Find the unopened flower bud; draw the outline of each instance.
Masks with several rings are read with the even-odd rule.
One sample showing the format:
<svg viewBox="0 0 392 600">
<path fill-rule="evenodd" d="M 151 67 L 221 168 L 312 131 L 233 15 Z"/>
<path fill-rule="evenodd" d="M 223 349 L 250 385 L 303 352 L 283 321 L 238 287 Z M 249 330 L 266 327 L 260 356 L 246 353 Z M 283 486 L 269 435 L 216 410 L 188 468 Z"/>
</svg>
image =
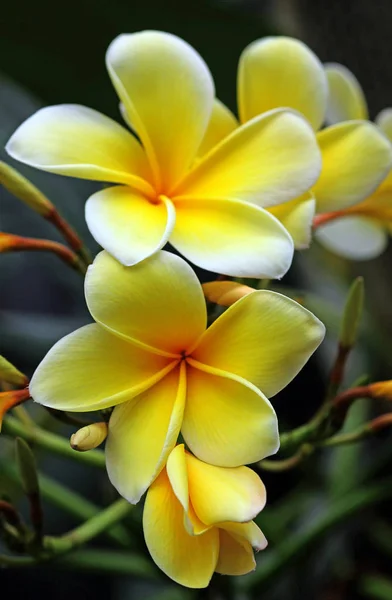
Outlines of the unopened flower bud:
<svg viewBox="0 0 392 600">
<path fill-rule="evenodd" d="M 0 355 L 0 379 L 8 383 L 18 387 L 26 387 L 28 384 L 28 378 L 6 359 Z"/>
<path fill-rule="evenodd" d="M 370 384 L 368 387 L 369 388 L 370 396 L 373 398 L 384 398 L 388 400 L 392 400 L 392 380 L 388 380 L 386 381 L 382 381 Z"/>
<path fill-rule="evenodd" d="M 228 307 L 235 303 L 239 299 L 255 291 L 254 288 L 236 282 L 228 281 L 214 281 L 202 285 L 203 291 L 206 299 L 219 305 Z"/>
<path fill-rule="evenodd" d="M 71 436 L 70 440 L 70 444 L 73 449 L 82 452 L 96 448 L 106 439 L 108 431 L 107 424 L 103 421 L 98 423 L 94 423 L 83 427 Z"/>
<path fill-rule="evenodd" d="M 8 191 L 21 200 L 32 209 L 46 218 L 54 208 L 52 204 L 39 189 L 34 186 L 30 181 L 13 168 L 5 163 L 0 161 L 0 184 L 4 186 Z"/>
<path fill-rule="evenodd" d="M 339 339 L 340 343 L 343 348 L 351 348 L 356 341 L 358 330 L 363 308 L 364 296 L 364 282 L 362 277 L 358 277 L 354 281 L 351 286 L 347 297 L 342 320 Z"/>
</svg>

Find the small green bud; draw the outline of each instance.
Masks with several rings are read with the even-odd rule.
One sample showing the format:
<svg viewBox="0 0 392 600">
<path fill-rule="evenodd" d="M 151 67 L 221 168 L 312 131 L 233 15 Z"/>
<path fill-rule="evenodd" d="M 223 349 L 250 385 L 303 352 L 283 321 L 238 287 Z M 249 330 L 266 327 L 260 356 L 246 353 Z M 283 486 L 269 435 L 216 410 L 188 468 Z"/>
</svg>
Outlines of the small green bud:
<svg viewBox="0 0 392 600">
<path fill-rule="evenodd" d="M 341 346 L 345 348 L 350 348 L 355 344 L 357 337 L 360 320 L 362 315 L 364 300 L 364 281 L 362 277 L 358 277 L 353 282 L 351 286 L 346 300 L 340 331 L 339 341 Z"/>
<path fill-rule="evenodd" d="M 7 164 L 0 161 L 0 184 L 4 186 L 11 193 L 22 201 L 32 209 L 46 218 L 54 209 L 52 204 L 45 195 L 28 180 L 16 170 Z"/>
<path fill-rule="evenodd" d="M 0 379 L 8 383 L 18 387 L 24 387 L 28 385 L 28 378 L 6 359 L 0 355 Z"/>
</svg>

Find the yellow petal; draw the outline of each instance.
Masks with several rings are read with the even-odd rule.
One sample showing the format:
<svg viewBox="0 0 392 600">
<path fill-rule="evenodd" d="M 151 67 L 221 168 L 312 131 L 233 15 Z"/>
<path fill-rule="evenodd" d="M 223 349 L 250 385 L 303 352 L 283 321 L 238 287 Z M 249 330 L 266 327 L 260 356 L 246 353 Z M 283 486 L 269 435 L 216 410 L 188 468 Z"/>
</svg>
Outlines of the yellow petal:
<svg viewBox="0 0 392 600">
<path fill-rule="evenodd" d="M 184 199 L 176 202 L 176 224 L 170 240 L 173 246 L 189 260 L 201 268 L 238 277 L 275 278 L 283 277 L 291 265 L 293 253 L 293 243 L 291 237 L 277 219 L 261 208 L 251 204 L 234 200 L 196 199 Z"/>
<path fill-rule="evenodd" d="M 314 217 L 316 204 L 312 193 L 306 193 L 301 197 L 286 203 L 272 207 L 269 210 L 282 224 L 290 234 L 294 242 L 295 249 L 301 249 L 306 248 L 310 245 L 312 234 L 312 222 Z"/>
<path fill-rule="evenodd" d="M 153 387 L 132 401 L 123 404 L 115 408 L 109 423 L 109 433 L 105 447 L 107 469 L 110 480 L 119 493 L 131 503 L 136 504 L 165 464 L 168 456 L 176 443 L 181 426 L 184 408 L 186 388 L 185 364 L 165 377 Z"/>
<path fill-rule="evenodd" d="M 213 81 L 207 66 L 198 53 L 188 44 L 174 35 L 156 31 L 146 31 L 128 35 L 120 35 L 110 44 L 106 57 L 109 74 L 130 120 L 138 134 L 147 153 L 154 173 L 156 187 L 168 195 L 171 188 L 185 172 L 195 157 L 206 130 L 210 118 L 214 94 Z"/>
<path fill-rule="evenodd" d="M 315 131 L 321 126 L 324 119 L 327 100 L 327 82 L 323 67 L 316 55 L 304 44 L 298 40 L 282 36 L 280 37 L 268 37 L 250 44 L 243 52 L 240 59 L 238 77 L 238 99 L 240 119 L 244 122 L 266 111 L 281 107 L 290 107 L 300 112 L 308 119 Z"/>
<path fill-rule="evenodd" d="M 168 477 L 173 491 L 176 497 L 181 504 L 185 512 L 188 512 L 189 508 L 189 496 L 188 473 L 187 465 L 184 446 L 183 444 L 178 444 L 171 452 L 168 458 L 166 468 Z"/>
<path fill-rule="evenodd" d="M 373 192 L 388 172 L 392 164 L 392 152 L 391 145 L 385 136 L 371 123 L 364 121 L 352 121 L 331 126 L 318 133 L 317 137 L 322 154 L 323 166 L 321 175 L 313 189 L 316 200 L 318 213 L 340 210 L 361 201 Z"/>
<path fill-rule="evenodd" d="M 392 143 L 392 108 L 386 108 L 380 112 L 376 118 L 376 123 Z"/>
<path fill-rule="evenodd" d="M 145 351 L 120 339 L 96 324 L 92 324 L 83 327 L 65 337 L 55 344 L 37 368 L 30 383 L 30 391 L 35 401 L 46 406 L 65 411 L 91 411 L 107 408 L 131 399 L 150 387 L 163 376 L 167 370 L 173 368 L 168 359 Z"/>
<path fill-rule="evenodd" d="M 219 467 L 205 463 L 186 452 L 186 460 L 188 475 L 189 494 L 192 505 L 199 519 L 207 525 L 215 525 L 224 521 L 247 522 L 254 518 L 265 506 L 266 498 L 266 490 L 259 476 L 249 468 L 242 466 L 235 468 L 229 468 Z"/>
<path fill-rule="evenodd" d="M 247 541 L 250 545 L 252 547 L 257 551 L 263 550 L 267 547 L 268 543 L 264 535 L 260 529 L 255 522 L 251 521 L 247 523 L 237 523 L 231 522 L 221 523 L 219 527 L 230 533 L 232 535 Z"/>
<path fill-rule="evenodd" d="M 173 196 L 186 196 L 196 198 L 223 198 L 243 200 L 265 207 L 281 203 L 295 198 L 309 189 L 319 176 L 321 165 L 320 155 L 314 134 L 307 122 L 299 115 L 289 111 L 275 110 L 258 117 L 238 128 L 203 158 L 197 164 L 173 192 Z"/>
<path fill-rule="evenodd" d="M 203 461 L 222 467 L 234 467 L 255 462 L 277 451 L 279 446 L 279 439 L 276 415 L 270 403 L 255 386 L 236 376 L 200 364 L 192 359 L 187 359 L 190 365 L 187 369 L 187 398 L 182 429 L 183 438 L 191 451 Z"/>
<path fill-rule="evenodd" d="M 78 105 L 60 105 L 41 109 L 19 126 L 7 144 L 7 152 L 14 158 L 24 163 L 42 170 L 79 178 L 128 184 L 148 194 L 152 193 L 152 186 L 146 181 L 151 180 L 151 172 L 144 152 L 140 144 L 129 132 L 114 121 L 94 110 Z"/>
<path fill-rule="evenodd" d="M 181 585 L 192 588 L 203 588 L 207 586 L 215 569 L 218 557 L 219 547 L 219 534 L 217 529 L 213 528 L 200 535 L 195 536 L 189 535 L 184 526 L 183 519 L 184 511 L 172 490 L 165 470 L 163 470 L 148 491 L 144 508 L 143 521 L 144 534 L 147 547 L 154 561 L 166 575 Z"/>
<path fill-rule="evenodd" d="M 125 266 L 131 266 L 147 258 L 163 247 L 167 242 L 174 226 L 175 220 L 175 210 L 173 205 L 168 199 L 156 204 L 149 202 L 146 197 L 129 187 L 118 186 L 104 189 L 90 197 L 86 205 L 86 220 L 90 231 L 97 242 Z"/>
<path fill-rule="evenodd" d="M 211 116 L 207 130 L 198 151 L 198 156 L 202 157 L 237 128 L 239 124 L 236 118 L 233 114 L 222 102 L 215 98 Z"/>
<path fill-rule="evenodd" d="M 364 119 L 368 119 L 368 111 L 365 97 L 361 87 L 358 81 L 351 71 L 344 66 L 337 63 L 329 63 L 325 65 L 325 70 L 328 80 L 329 94 L 326 120 L 328 124 L 333 124 L 349 120 Z"/>
<path fill-rule="evenodd" d="M 219 556 L 216 568 L 216 572 L 225 575 L 230 575 L 235 576 L 244 575 L 252 571 L 256 568 L 256 564 L 252 547 L 247 541 L 240 537 L 232 535 L 223 529 L 219 529 Z"/>
<path fill-rule="evenodd" d="M 235 302 L 246 295 L 255 291 L 254 288 L 244 285 L 234 281 L 214 281 L 202 284 L 203 291 L 205 296 L 208 301 L 216 303 L 222 306 L 231 306 Z"/>
<path fill-rule="evenodd" d="M 204 364 L 233 373 L 251 382 L 259 388 L 269 397 L 273 396 L 286 386 L 299 372 L 322 341 L 325 331 L 324 325 L 310 312 L 291 299 L 275 292 L 262 290 L 253 292 L 239 300 L 214 322 L 204 334 L 192 355 L 197 360 Z"/>
<path fill-rule="evenodd" d="M 176 356 L 195 343 L 206 328 L 206 308 L 201 286 L 195 274 L 184 260 L 168 252 L 161 251 L 143 262 L 130 268 L 124 267 L 104 251 L 99 254 L 88 271 L 85 284 L 85 291 L 88 307 L 95 320 L 111 331 L 141 346 L 163 355 Z"/>
<path fill-rule="evenodd" d="M 325 224 L 316 231 L 315 236 L 320 243 L 329 250 L 340 256 L 353 260 L 367 260 L 378 257 L 386 248 L 388 243 L 388 238 L 387 231 L 380 221 L 366 217 L 360 216 L 347 216 Z"/>
</svg>

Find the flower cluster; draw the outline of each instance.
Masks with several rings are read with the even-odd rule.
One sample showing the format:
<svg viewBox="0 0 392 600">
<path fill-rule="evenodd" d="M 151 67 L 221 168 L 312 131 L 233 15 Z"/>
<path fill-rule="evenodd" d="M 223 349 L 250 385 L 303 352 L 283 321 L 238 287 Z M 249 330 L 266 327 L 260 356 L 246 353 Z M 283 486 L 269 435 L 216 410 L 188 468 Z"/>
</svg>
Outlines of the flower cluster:
<svg viewBox="0 0 392 600">
<path fill-rule="evenodd" d="M 336 226 L 343 253 L 353 239 L 352 220 L 367 228 L 369 256 L 382 246 L 373 236 L 391 228 L 391 144 L 383 132 L 391 129 L 391 112 L 384 112 L 376 125 L 369 122 L 359 86 L 353 76 L 337 65 L 324 67 L 310 50 L 297 40 L 282 37 L 264 39 L 248 46 L 240 58 L 238 77 L 238 120 L 215 96 L 213 80 L 205 62 L 193 48 L 175 36 L 155 31 L 118 36 L 107 50 L 107 67 L 128 129 L 93 110 L 72 104 L 41 109 L 21 125 L 7 144 L 9 154 L 20 161 L 46 171 L 113 184 L 92 195 L 86 203 L 86 221 L 93 236 L 104 249 L 89 268 L 85 280 L 85 299 L 94 322 L 61 339 L 49 352 L 35 372 L 28 390 L 36 402 L 61 411 L 111 411 L 108 426 L 100 424 L 97 436 L 87 427 L 73 445 L 87 450 L 90 437 L 99 444 L 108 432 L 105 450 L 108 476 L 120 494 L 134 504 L 147 492 L 143 521 L 146 543 L 155 562 L 173 580 L 190 587 L 206 587 L 214 572 L 240 576 L 256 567 L 252 548 L 263 549 L 267 541 L 253 520 L 266 504 L 265 489 L 257 474 L 245 465 L 256 463 L 279 450 L 278 420 L 270 400 L 295 377 L 324 338 L 324 326 L 312 313 L 289 298 L 268 290 L 238 292 L 238 285 L 204 291 L 191 267 L 180 257 L 161 249 L 168 243 L 196 266 L 234 277 L 281 278 L 290 267 L 294 250 L 309 246 L 313 223 L 319 239 L 331 247 Z M 207 327 L 206 297 L 215 300 L 230 307 Z"/>
</svg>

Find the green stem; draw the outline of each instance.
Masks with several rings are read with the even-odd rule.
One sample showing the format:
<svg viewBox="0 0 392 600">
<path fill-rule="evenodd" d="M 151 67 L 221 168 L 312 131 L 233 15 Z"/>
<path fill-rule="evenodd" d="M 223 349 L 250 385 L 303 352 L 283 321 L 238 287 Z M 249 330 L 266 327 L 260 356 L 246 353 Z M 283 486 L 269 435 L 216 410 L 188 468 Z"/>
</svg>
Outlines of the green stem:
<svg viewBox="0 0 392 600">
<path fill-rule="evenodd" d="M 104 531 L 125 517 L 131 510 L 133 506 L 123 498 L 121 498 L 105 509 L 78 527 L 63 536 L 56 538 L 46 537 L 44 541 L 45 548 L 55 555 L 63 554 L 72 550 L 84 544 Z"/>
<path fill-rule="evenodd" d="M 65 486 L 40 473 L 39 474 L 39 484 L 42 497 L 54 505 L 68 513 L 84 521 L 100 513 L 101 508 Z M 132 541 L 126 529 L 120 524 L 116 524 L 105 532 L 108 538 L 120 545 L 124 547 L 129 547 Z M 12 481 L 19 482 L 19 478 L 15 468 L 9 461 L 4 461 L 0 466 L 0 473 L 4 473 Z"/>
<path fill-rule="evenodd" d="M 307 457 L 314 451 L 314 447 L 309 444 L 303 444 L 294 455 L 286 459 L 282 460 L 263 460 L 258 463 L 259 467 L 265 470 L 273 472 L 280 472 L 288 470 L 296 467 Z"/>
<path fill-rule="evenodd" d="M 238 584 L 241 589 L 255 589 L 262 584 L 266 584 L 286 568 L 307 554 L 311 546 L 321 538 L 333 527 L 350 517 L 373 504 L 392 498 L 392 477 L 373 485 L 353 490 L 329 505 L 328 510 L 314 523 L 308 527 L 305 531 L 301 531 L 288 537 L 283 544 L 275 548 L 269 555 L 263 557 L 263 561 L 258 567 L 256 571 L 242 580 L 238 580 Z"/>
<path fill-rule="evenodd" d="M 68 440 L 50 432 L 44 430 L 37 426 L 31 427 L 25 426 L 24 424 L 13 417 L 7 416 L 3 423 L 3 432 L 13 436 L 18 436 L 25 440 L 42 448 L 72 460 L 93 466 L 103 468 L 105 467 L 105 459 L 104 452 L 100 450 L 91 450 L 83 453 L 73 450 L 70 446 Z"/>
</svg>

